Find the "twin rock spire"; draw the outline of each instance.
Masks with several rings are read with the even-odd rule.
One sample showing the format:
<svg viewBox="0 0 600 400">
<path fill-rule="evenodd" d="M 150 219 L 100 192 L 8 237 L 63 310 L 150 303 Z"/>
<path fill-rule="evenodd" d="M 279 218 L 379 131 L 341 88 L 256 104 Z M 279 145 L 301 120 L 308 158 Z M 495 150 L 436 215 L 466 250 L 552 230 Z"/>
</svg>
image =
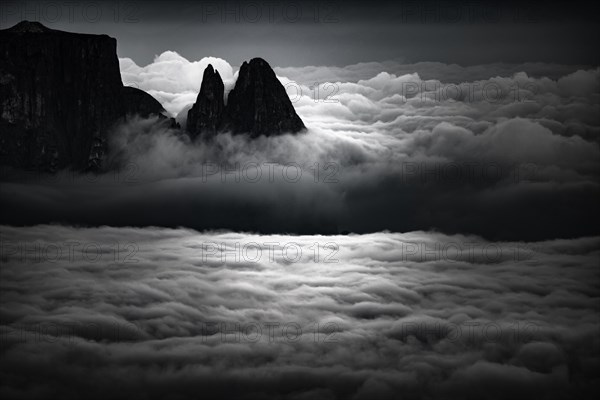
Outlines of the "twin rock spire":
<svg viewBox="0 0 600 400">
<path fill-rule="evenodd" d="M 0 29 L 0 148 L 0 164 L 26 170 L 53 172 L 67 167 L 76 170 L 99 171 L 105 169 L 108 152 L 109 134 L 117 125 L 126 121 L 127 115 L 158 116 L 157 124 L 167 124 L 176 130 L 175 120 L 165 118 L 163 106 L 149 94 L 139 89 L 123 86 L 116 49 L 117 40 L 106 35 L 80 34 L 49 29 L 38 22 L 23 21 L 8 29 Z M 220 75 L 210 65 L 205 71 L 201 89 L 195 104 L 188 114 L 188 129 L 190 136 L 211 137 L 219 132 L 247 133 L 252 137 L 302 131 L 304 125 L 296 113 L 283 87 L 268 64 L 264 60 L 256 58 L 241 66 L 235 88 L 229 94 L 226 106 L 224 102 L 224 87 Z"/>
<path fill-rule="evenodd" d="M 201 86 L 196 102 L 188 112 L 187 123 L 187 131 L 194 138 L 198 136 L 211 137 L 222 131 L 230 131 L 234 133 L 246 133 L 253 137 L 257 137 L 261 135 L 270 136 L 289 132 L 294 133 L 305 129 L 304 123 L 296 113 L 290 100 L 284 88 L 267 62 L 260 58 L 254 58 L 249 63 L 244 62 L 240 68 L 238 78 L 234 88 L 229 94 L 226 106 L 224 100 L 224 84 L 218 72 L 210 65 L 205 69 Z"/>
</svg>

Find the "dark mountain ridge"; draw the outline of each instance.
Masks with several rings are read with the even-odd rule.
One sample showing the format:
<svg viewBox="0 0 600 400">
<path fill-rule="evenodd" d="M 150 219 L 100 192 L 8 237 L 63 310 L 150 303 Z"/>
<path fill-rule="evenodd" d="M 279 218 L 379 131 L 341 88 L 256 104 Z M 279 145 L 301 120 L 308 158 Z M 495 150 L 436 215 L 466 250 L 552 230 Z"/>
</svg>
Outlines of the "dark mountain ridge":
<svg viewBox="0 0 600 400">
<path fill-rule="evenodd" d="M 142 90 L 123 86 L 120 74 L 116 39 L 105 35 L 79 34 L 50 29 L 38 22 L 23 21 L 11 28 L 0 31 L 0 164 L 25 169 L 32 169 L 51 172 L 67 167 L 79 170 L 101 170 L 107 147 L 107 134 L 114 125 L 122 120 L 129 114 L 138 114 L 145 117 L 155 113 L 163 118 L 164 109 L 154 98 Z"/>
</svg>

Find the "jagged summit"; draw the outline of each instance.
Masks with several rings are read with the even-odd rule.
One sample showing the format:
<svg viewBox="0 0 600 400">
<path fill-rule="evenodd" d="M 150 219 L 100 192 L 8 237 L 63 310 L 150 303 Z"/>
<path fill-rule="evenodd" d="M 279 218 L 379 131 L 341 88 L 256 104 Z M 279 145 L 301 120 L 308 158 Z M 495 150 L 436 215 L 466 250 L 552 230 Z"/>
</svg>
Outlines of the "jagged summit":
<svg viewBox="0 0 600 400">
<path fill-rule="evenodd" d="M 244 63 L 240 68 L 238 79 L 234 88 L 229 94 L 227 108 L 226 129 L 230 129 L 235 133 L 249 133 L 253 137 L 263 135 L 267 136 L 290 132 L 299 132 L 305 128 L 304 124 L 295 111 L 287 93 L 269 64 L 263 58 L 254 58 L 248 63 Z"/>
<path fill-rule="evenodd" d="M 209 64 L 204 72 L 201 87 L 195 103 L 188 112 L 188 119 L 186 129 L 194 136 L 201 134 L 208 134 L 212 135 L 216 134 L 219 129 L 222 122 L 224 107 L 224 85 L 219 73 Z"/>
<path fill-rule="evenodd" d="M 247 133 L 252 137 L 276 135 L 286 133 L 295 133 L 305 129 L 304 124 L 296 113 L 283 85 L 280 83 L 268 62 L 261 58 L 253 58 L 248 62 L 244 61 L 240 68 L 236 85 L 229 94 L 226 107 L 222 108 L 220 100 L 223 94 L 222 83 L 218 72 L 214 72 L 212 66 L 208 66 L 205 71 L 198 99 L 188 114 L 187 130 L 194 136 L 202 134 L 213 134 L 219 131 L 230 131 L 234 133 Z"/>
<path fill-rule="evenodd" d="M 220 76 L 217 70 L 213 68 L 212 64 L 209 64 L 205 70 L 204 74 L 215 74 L 215 73 Z"/>
<path fill-rule="evenodd" d="M 6 32 L 17 33 L 41 33 L 53 31 L 53 30 L 36 21 L 29 21 L 25 20 L 18 23 L 12 27 L 5 30 Z"/>
</svg>

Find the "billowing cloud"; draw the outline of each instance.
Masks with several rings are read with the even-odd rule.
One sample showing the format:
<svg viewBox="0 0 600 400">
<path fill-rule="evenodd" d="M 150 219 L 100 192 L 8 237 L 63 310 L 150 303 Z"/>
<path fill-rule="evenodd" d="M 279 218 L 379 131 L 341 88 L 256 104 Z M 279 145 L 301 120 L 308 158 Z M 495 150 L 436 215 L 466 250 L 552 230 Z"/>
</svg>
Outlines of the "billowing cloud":
<svg viewBox="0 0 600 400">
<path fill-rule="evenodd" d="M 218 71 L 225 83 L 229 86 L 233 83 L 233 70 L 229 63 L 222 59 L 213 57 L 206 57 L 199 61 L 191 62 L 173 51 L 166 51 L 156 57 L 152 63 L 144 67 L 140 67 L 131 58 L 120 58 L 119 62 L 123 84 L 127 86 L 134 86 L 147 92 L 157 99 L 169 113 L 175 116 L 187 105 L 195 102 L 202 80 L 204 70 L 210 64 Z"/>
<path fill-rule="evenodd" d="M 490 242 L 475 236 L 419 232 L 324 236 L 260 235 L 225 232 L 200 232 L 184 229 L 36 226 L 25 228 L 3 226 L 0 291 L 1 393 L 4 398 L 74 397 L 83 392 L 90 398 L 197 398 L 199 394 L 210 398 L 287 399 L 507 398 L 588 398 L 598 390 L 598 275 L 599 237 L 538 242 Z"/>
<path fill-rule="evenodd" d="M 585 398 L 600 390 L 597 316 L 600 171 L 598 69 L 538 64 L 461 67 L 427 63 L 419 68 L 390 63 L 369 63 L 343 68 L 313 67 L 275 70 L 308 128 L 307 132 L 255 139 L 224 133 L 204 143 L 150 119 L 131 118 L 109 135 L 111 173 L 92 175 L 64 171 L 52 176 L 5 169 L 0 199 L 2 229 L 0 278 L 1 396 L 11 398 L 77 397 L 83 391 L 91 398 L 145 398 L 356 399 Z M 196 96 L 203 67 L 168 52 L 143 69 L 121 59 L 124 82 L 138 82 L 184 122 L 186 103 Z M 231 83 L 236 79 L 232 67 L 212 62 Z"/>
<path fill-rule="evenodd" d="M 99 176 L 60 174 L 56 177 L 35 176 L 28 180 L 17 172 L 0 187 L 0 205 L 5 211 L 1 221 L 12 224 L 61 222 L 123 226 L 184 226 L 196 229 L 230 229 L 243 231 L 313 233 L 396 231 L 436 229 L 449 233 L 466 232 L 482 235 L 488 239 L 531 240 L 574 237 L 599 234 L 600 216 L 596 203 L 600 195 L 600 105 L 598 95 L 599 69 L 540 64 L 474 66 L 468 67 L 430 63 L 403 65 L 391 63 L 365 63 L 344 68 L 322 67 L 276 69 L 308 131 L 304 133 L 251 140 L 243 135 L 221 134 L 212 141 L 192 143 L 185 133 L 154 124 L 152 120 L 131 119 L 111 133 L 111 163 L 122 170 Z M 212 59 L 190 62 L 172 52 L 165 52 L 144 69 L 121 59 L 123 80 L 137 82 L 152 93 L 169 93 L 168 107 L 175 114 L 196 97 L 204 64 L 213 63 L 230 84 L 237 74 L 225 61 Z M 179 111 L 181 123 L 186 113 Z"/>
</svg>

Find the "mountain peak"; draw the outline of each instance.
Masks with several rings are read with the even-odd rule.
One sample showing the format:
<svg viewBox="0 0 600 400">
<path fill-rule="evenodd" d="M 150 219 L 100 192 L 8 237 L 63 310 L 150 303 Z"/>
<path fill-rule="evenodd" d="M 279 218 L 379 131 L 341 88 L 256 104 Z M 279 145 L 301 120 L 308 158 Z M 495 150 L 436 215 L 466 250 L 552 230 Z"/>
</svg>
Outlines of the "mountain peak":
<svg viewBox="0 0 600 400">
<path fill-rule="evenodd" d="M 204 71 L 200 90 L 195 103 L 188 112 L 187 129 L 194 137 L 203 133 L 216 134 L 222 121 L 222 116 L 224 108 L 224 85 L 219 73 L 209 64 Z"/>
<path fill-rule="evenodd" d="M 267 67 L 271 68 L 267 61 L 259 57 L 257 57 L 250 60 L 249 65 L 253 66 L 254 65 L 263 67 Z"/>
<path fill-rule="evenodd" d="M 227 107 L 226 128 L 235 133 L 248 133 L 252 137 L 277 135 L 285 133 L 295 133 L 306 128 L 298 115 L 297 115 L 286 91 L 268 62 L 261 58 L 252 58 L 249 63 L 242 64 L 235 87 L 229 94 Z"/>
<path fill-rule="evenodd" d="M 202 83 L 198 97 L 195 103 L 188 113 L 187 130 L 194 136 L 206 133 L 213 135 L 221 131 L 229 130 L 234 133 L 247 133 L 252 137 L 277 135 L 285 133 L 296 133 L 306 128 L 296 113 L 283 85 L 278 80 L 275 73 L 267 62 L 261 58 L 253 58 L 248 62 L 244 61 L 240 68 L 236 84 L 229 94 L 226 107 L 223 102 L 223 83 L 217 71 L 210 65 L 205 69 Z"/>
<path fill-rule="evenodd" d="M 40 33 L 52 31 L 53 30 L 36 21 L 29 21 L 25 20 L 18 23 L 12 27 L 7 29 L 6 32 L 19 33 Z"/>
</svg>

